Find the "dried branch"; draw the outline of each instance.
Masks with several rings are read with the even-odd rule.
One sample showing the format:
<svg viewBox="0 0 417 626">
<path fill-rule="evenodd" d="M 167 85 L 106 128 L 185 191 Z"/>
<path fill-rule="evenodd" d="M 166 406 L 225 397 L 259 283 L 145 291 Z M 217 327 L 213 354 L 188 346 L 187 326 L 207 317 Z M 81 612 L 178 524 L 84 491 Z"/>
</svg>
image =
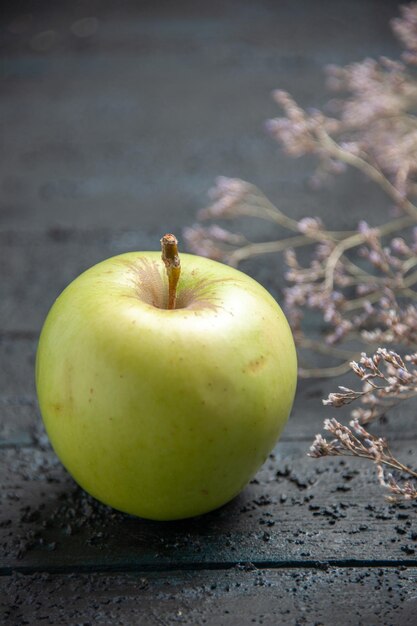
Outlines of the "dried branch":
<svg viewBox="0 0 417 626">
<path fill-rule="evenodd" d="M 417 500 L 417 487 L 408 479 L 396 479 L 392 473 L 385 475 L 384 466 L 417 480 L 417 472 L 404 464 L 393 456 L 385 439 L 374 436 L 353 419 L 350 423 L 350 428 L 341 424 L 335 418 L 325 420 L 324 429 L 334 438 L 329 441 L 321 435 L 317 435 L 310 449 L 309 456 L 316 458 L 327 456 L 347 456 L 368 459 L 376 464 L 379 483 L 390 492 L 388 498 L 392 501 L 402 498 L 406 500 Z"/>
</svg>

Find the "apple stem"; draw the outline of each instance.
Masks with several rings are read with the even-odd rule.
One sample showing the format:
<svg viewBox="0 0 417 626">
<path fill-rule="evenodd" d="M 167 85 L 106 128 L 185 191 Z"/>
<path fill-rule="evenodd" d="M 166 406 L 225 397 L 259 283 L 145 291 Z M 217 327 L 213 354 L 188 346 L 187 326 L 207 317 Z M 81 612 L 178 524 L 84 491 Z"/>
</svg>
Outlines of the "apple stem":
<svg viewBox="0 0 417 626">
<path fill-rule="evenodd" d="M 181 270 L 180 258 L 178 252 L 178 239 L 172 234 L 165 234 L 160 241 L 161 241 L 162 255 L 162 259 L 165 265 L 168 278 L 169 291 L 168 294 L 168 309 L 170 310 L 175 309 L 176 299 L 176 292 Z"/>
</svg>

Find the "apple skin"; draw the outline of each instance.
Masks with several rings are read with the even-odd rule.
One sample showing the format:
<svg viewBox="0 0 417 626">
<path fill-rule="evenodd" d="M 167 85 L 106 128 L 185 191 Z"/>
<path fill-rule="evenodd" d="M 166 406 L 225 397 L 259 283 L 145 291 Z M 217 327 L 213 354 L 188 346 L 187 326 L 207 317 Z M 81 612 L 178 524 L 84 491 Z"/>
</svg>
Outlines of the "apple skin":
<svg viewBox="0 0 417 626">
<path fill-rule="evenodd" d="M 155 520 L 170 520 L 196 516 L 220 507 L 239 493 L 266 459 L 284 427 L 292 406 L 296 385 L 296 353 L 290 328 L 278 304 L 264 288 L 242 272 L 217 262 L 189 254 L 181 254 L 182 268 L 176 310 L 164 309 L 167 284 L 164 266 L 157 252 L 132 252 L 108 259 L 85 271 L 68 286 L 53 304 L 42 330 L 36 359 L 36 381 L 39 403 L 45 426 L 54 450 L 77 483 L 98 500 L 124 512 Z"/>
</svg>

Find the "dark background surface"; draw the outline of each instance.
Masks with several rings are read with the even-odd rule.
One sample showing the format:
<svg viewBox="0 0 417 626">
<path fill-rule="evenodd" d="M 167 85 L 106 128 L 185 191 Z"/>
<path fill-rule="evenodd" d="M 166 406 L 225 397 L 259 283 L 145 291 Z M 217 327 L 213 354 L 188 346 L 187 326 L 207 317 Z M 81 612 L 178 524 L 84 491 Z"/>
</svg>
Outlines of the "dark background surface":
<svg viewBox="0 0 417 626">
<path fill-rule="evenodd" d="M 339 227 L 352 225 L 365 212 L 371 222 L 385 201 L 378 189 L 351 173 L 314 194 L 308 184 L 312 163 L 285 157 L 264 131 L 264 120 L 279 113 L 269 94 L 274 87 L 289 90 L 304 106 L 318 106 L 325 102 L 323 68 L 328 63 L 344 64 L 380 54 L 397 57 L 400 51 L 387 22 L 399 12 L 397 2 L 370 0 L 179 2 L 13 2 L 3 12 L 0 117 L 2 126 L 0 244 L 2 274 L 0 308 L 0 481 L 0 607 L 8 624 L 66 623 L 221 624 L 412 624 L 416 611 L 416 544 L 415 507 L 395 508 L 385 504 L 371 467 L 336 460 L 313 462 L 304 455 L 324 416 L 320 400 L 335 385 L 318 381 L 302 382 L 290 423 L 273 456 L 254 482 L 233 503 L 203 518 L 175 524 L 155 524 L 114 513 L 82 494 L 57 461 L 44 436 L 37 411 L 33 380 L 33 368 L 38 332 L 49 307 L 64 286 L 90 264 L 126 250 L 157 248 L 160 235 L 169 230 L 180 234 L 206 200 L 206 193 L 216 175 L 236 176 L 253 182 L 292 217 L 320 214 Z M 405 414 L 385 430 L 408 463 L 417 462 L 405 442 L 415 437 Z M 245 268 L 276 295 L 281 281 L 275 267 L 252 263 Z M 269 226 L 250 223 L 252 238 L 270 234 Z"/>
<path fill-rule="evenodd" d="M 329 63 L 342 64 L 381 54 L 397 56 L 399 49 L 387 23 L 397 12 L 397 3 L 380 1 L 335 1 L 183 2 L 119 2 L 23 3 L 20 12 L 15 3 L 4 18 L 1 117 L 3 126 L 2 229 L 43 231 L 54 226 L 82 229 L 127 229 L 146 234 L 181 228 L 193 218 L 215 176 L 222 174 L 251 180 L 290 212 L 313 213 L 337 199 L 338 221 L 345 219 L 345 209 L 352 209 L 351 196 L 339 191 L 331 197 L 327 191 L 312 195 L 306 184 L 306 162 L 287 159 L 263 130 L 264 120 L 279 113 L 269 94 L 275 87 L 287 90 L 308 107 L 323 103 L 324 80 L 323 67 Z M 367 206 L 375 200 L 373 186 L 362 190 L 361 200 Z M 348 190 L 348 182 L 340 181 L 342 191 Z"/>
</svg>

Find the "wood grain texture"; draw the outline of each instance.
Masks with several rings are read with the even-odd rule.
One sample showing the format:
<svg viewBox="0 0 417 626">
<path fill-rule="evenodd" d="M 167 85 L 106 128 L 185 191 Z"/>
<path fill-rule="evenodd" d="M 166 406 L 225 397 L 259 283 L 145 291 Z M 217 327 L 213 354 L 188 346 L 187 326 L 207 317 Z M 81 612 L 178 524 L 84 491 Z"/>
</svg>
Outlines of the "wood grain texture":
<svg viewBox="0 0 417 626">
<path fill-rule="evenodd" d="M 417 607 L 416 589 L 417 568 L 394 568 L 388 571 L 377 568 L 330 568 L 324 571 L 305 569 L 282 570 L 258 569 L 249 565 L 221 572 L 169 572 L 103 575 L 98 574 L 14 576 L 0 579 L 0 612 L 3 607 L 6 626 L 20 626 L 24 624 L 95 624 L 99 625 L 120 624 L 133 624 L 143 626 L 169 626 L 173 624 L 231 626 L 254 624 L 289 626 L 320 625 L 366 626 L 380 624 L 414 626 Z"/>
<path fill-rule="evenodd" d="M 110 2 L 104 4 L 89 0 L 82 3 L 63 2 L 41 10 L 35 1 L 12 5 L 3 14 L 2 42 L 5 49 L 1 73 L 3 97 L 0 102 L 2 173 L 2 228 L 20 230 L 59 227 L 149 229 L 159 225 L 163 232 L 171 232 L 172 222 L 186 224 L 205 200 L 205 193 L 219 173 L 253 180 L 295 216 L 326 211 L 340 225 L 354 218 L 353 195 L 360 189 L 362 201 L 357 213 L 381 203 L 379 191 L 355 178 L 356 189 L 348 179 L 341 180 L 338 192 L 322 191 L 312 195 L 306 183 L 312 165 L 307 159 L 293 161 L 278 151 L 263 129 L 264 120 L 279 113 L 270 95 L 272 88 L 288 89 L 308 107 L 320 104 L 324 87 L 323 66 L 329 63 L 348 63 L 368 56 L 397 54 L 398 48 L 387 22 L 398 10 L 394 0 L 356 2 L 323 0 L 313 10 L 308 0 L 275 5 L 267 0 L 224 3 L 218 0 L 201 7 L 188 0 L 177 2 L 123 2 L 123 8 Z M 96 20 L 89 33 L 80 36 L 79 21 L 89 17 Z M 269 226 L 256 226 L 269 235 Z"/>
</svg>

